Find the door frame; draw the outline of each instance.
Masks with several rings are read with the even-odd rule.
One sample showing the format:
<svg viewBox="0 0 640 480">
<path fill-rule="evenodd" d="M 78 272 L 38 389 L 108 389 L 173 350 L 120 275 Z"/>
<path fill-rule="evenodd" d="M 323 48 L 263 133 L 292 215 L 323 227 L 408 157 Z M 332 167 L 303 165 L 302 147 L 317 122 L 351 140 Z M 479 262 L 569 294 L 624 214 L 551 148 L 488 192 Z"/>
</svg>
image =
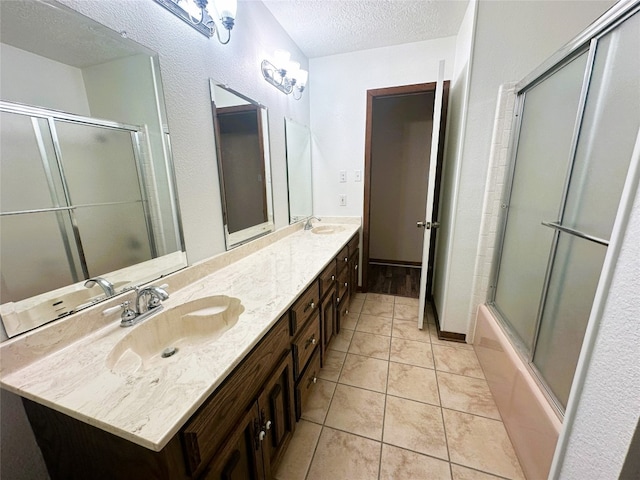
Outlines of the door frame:
<svg viewBox="0 0 640 480">
<path fill-rule="evenodd" d="M 362 279 L 361 292 L 368 292 L 368 277 L 370 234 L 371 171 L 372 149 L 373 102 L 375 98 L 434 92 L 435 93 L 437 82 L 424 83 L 367 90 L 367 100 L 365 146 L 364 179 L 363 224 L 362 256 L 361 271 Z M 445 80 L 443 90 L 442 111 L 436 170 L 436 179 L 434 196 L 433 217 L 434 222 L 438 220 L 438 211 L 440 192 L 441 177 L 444 155 L 444 148 L 450 80 Z M 431 236 L 427 284 L 427 295 L 430 300 L 432 296 L 433 267 L 435 256 L 436 229 Z"/>
</svg>

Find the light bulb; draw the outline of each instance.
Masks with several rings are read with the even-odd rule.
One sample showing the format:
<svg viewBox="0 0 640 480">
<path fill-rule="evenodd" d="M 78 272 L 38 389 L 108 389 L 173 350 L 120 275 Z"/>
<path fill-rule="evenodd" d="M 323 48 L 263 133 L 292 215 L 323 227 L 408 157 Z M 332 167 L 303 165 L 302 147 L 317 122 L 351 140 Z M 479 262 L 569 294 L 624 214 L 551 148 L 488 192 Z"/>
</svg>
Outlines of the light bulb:
<svg viewBox="0 0 640 480">
<path fill-rule="evenodd" d="M 237 0 L 214 0 L 214 5 L 220 19 L 230 18 L 235 20 L 237 11 Z"/>
<path fill-rule="evenodd" d="M 302 87 L 306 86 L 306 84 L 308 80 L 308 71 L 307 71 L 303 69 L 299 69 L 296 73 L 297 86 Z"/>
<path fill-rule="evenodd" d="M 290 53 L 285 50 L 279 49 L 274 52 L 273 58 L 273 62 L 276 67 L 280 69 L 287 68 L 289 61 L 290 57 Z"/>
</svg>

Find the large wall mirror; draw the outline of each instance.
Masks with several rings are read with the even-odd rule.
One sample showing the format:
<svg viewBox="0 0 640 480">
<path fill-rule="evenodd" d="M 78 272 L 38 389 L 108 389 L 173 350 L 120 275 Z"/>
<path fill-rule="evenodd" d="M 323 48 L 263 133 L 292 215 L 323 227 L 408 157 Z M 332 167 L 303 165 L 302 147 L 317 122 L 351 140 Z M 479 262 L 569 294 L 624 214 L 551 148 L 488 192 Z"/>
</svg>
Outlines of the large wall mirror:
<svg viewBox="0 0 640 480">
<path fill-rule="evenodd" d="M 289 209 L 289 218 L 291 224 L 313 215 L 312 190 L 311 136 L 309 128 L 285 117 L 286 152 L 288 183 Z"/>
<path fill-rule="evenodd" d="M 154 52 L 56 2 L 33 0 L 26 2 L 2 2 L 0 33 L 0 255 L 1 267 L 0 312 L 5 330 L 10 337 L 71 313 L 187 265 L 178 211 L 158 57 Z"/>
<path fill-rule="evenodd" d="M 225 238 L 227 250 L 274 230 L 269 141 L 267 108 L 238 92 L 234 91 L 211 80 L 210 84 L 213 120 L 216 142 Z"/>
</svg>

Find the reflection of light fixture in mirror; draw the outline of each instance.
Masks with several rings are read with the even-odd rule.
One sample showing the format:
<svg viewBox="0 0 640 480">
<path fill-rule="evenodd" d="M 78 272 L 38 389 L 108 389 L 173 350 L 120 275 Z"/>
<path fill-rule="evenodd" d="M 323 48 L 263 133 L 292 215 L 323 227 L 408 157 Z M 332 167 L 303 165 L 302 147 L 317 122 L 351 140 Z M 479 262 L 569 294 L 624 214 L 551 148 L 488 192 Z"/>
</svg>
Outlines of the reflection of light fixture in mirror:
<svg viewBox="0 0 640 480">
<path fill-rule="evenodd" d="M 209 12 L 207 8 L 208 0 L 154 0 L 167 9 L 205 35 L 212 38 L 214 32 L 221 44 L 226 44 L 230 41 L 231 31 L 234 25 L 237 7 L 237 0 L 213 0 L 213 17 Z M 220 32 L 221 28 L 226 29 L 228 33 L 225 41 L 221 40 Z"/>
<path fill-rule="evenodd" d="M 308 78 L 308 72 L 300 68 L 300 64 L 296 62 L 291 61 L 289 52 L 282 50 L 276 50 L 272 60 L 263 60 L 261 64 L 261 68 L 264 79 L 269 83 L 277 88 L 285 94 L 292 94 L 296 101 L 300 99 L 305 88 Z"/>
</svg>

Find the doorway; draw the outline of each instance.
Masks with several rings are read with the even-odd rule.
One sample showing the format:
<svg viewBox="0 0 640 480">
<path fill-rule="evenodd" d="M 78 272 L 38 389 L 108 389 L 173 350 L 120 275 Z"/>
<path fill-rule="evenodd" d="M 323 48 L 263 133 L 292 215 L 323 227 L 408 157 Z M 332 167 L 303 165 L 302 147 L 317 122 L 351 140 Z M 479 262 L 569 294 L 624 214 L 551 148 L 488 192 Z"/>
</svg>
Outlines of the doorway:
<svg viewBox="0 0 640 480">
<path fill-rule="evenodd" d="M 362 286 L 363 292 L 383 293 L 418 298 L 422 263 L 424 230 L 416 227 L 416 223 L 424 221 L 426 206 L 436 85 L 429 83 L 370 90 L 367 93 L 367 114 L 365 151 Z M 437 222 L 437 216 L 444 143 L 449 81 L 444 86 L 434 193 L 433 220 Z M 427 297 L 431 298 L 435 245 L 435 235 L 431 235 L 429 259 L 426 271 L 427 279 Z"/>
</svg>

